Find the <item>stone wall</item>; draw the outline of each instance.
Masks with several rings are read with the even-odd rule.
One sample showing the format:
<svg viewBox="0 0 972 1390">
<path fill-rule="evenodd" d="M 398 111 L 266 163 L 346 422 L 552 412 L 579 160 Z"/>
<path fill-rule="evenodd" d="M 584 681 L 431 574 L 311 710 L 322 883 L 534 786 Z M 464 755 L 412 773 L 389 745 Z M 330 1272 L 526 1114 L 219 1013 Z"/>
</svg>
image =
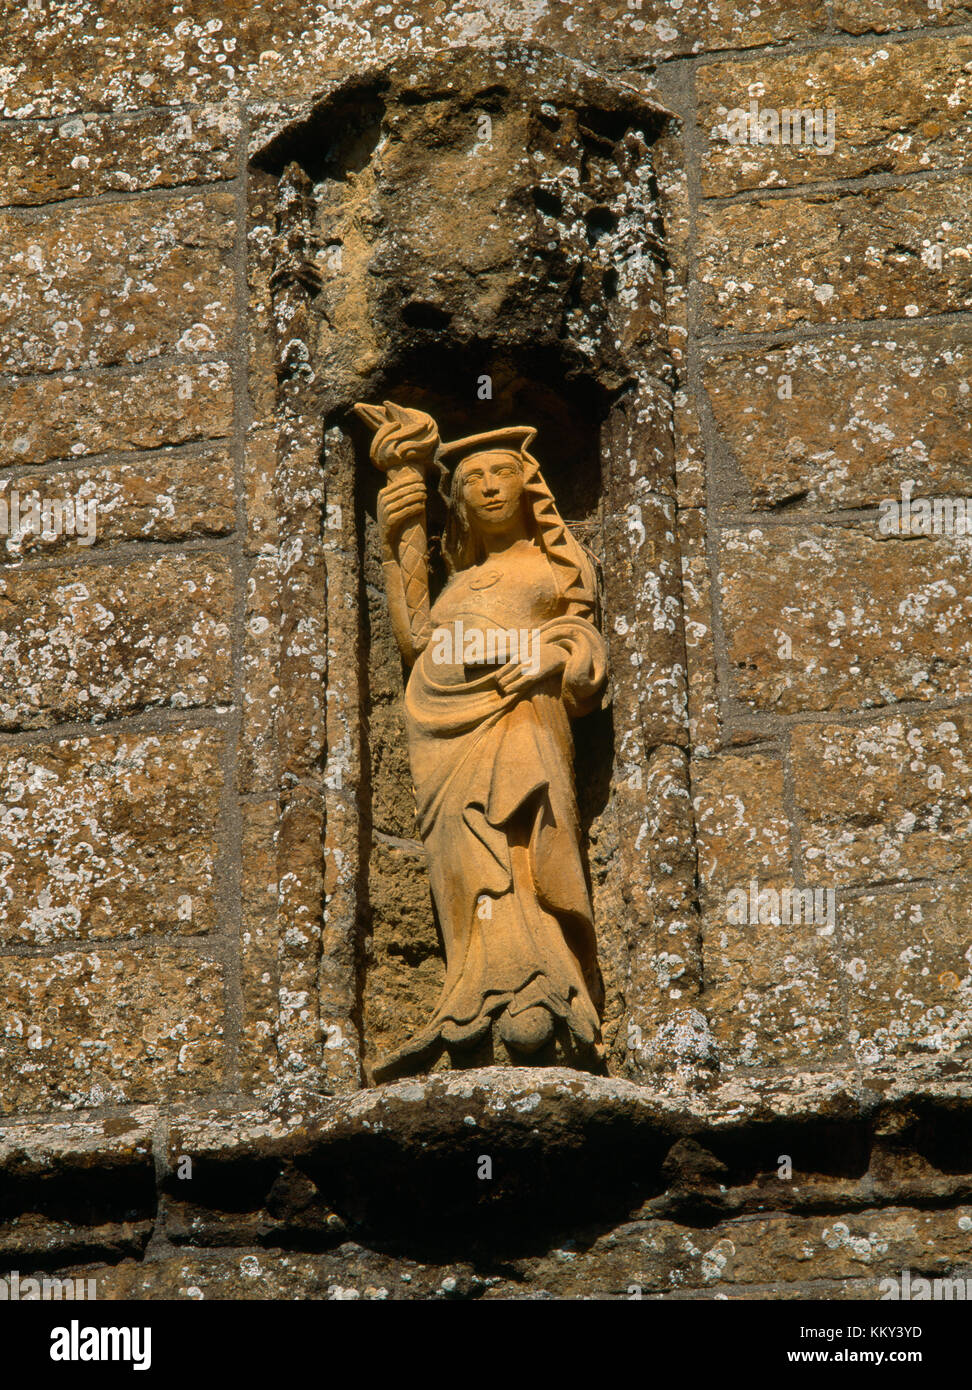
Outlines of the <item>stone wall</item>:
<svg viewBox="0 0 972 1390">
<path fill-rule="evenodd" d="M 278 5 L 40 4 L 8 14 L 0 156 L 0 516 L 52 498 L 97 503 L 97 534 L 0 535 L 0 993 L 0 1267 L 95 1270 L 104 1297 L 613 1296 L 870 1298 L 884 1274 L 970 1265 L 972 984 L 969 534 L 882 527 L 888 499 L 970 497 L 972 12 L 956 4 L 491 3 Z M 408 388 L 470 430 L 530 413 L 569 510 L 605 564 L 605 613 L 616 673 L 611 705 L 578 729 L 578 771 L 606 982 L 609 1077 L 531 1070 L 367 1088 L 369 1057 L 429 1006 L 440 969 L 401 745 L 400 679 L 376 581 L 373 492 L 348 402 Z M 448 276 L 461 258 L 464 218 L 490 215 L 490 189 L 524 153 L 558 167 L 472 277 L 462 316 L 443 319 L 429 257 Z M 834 113 L 833 146 L 734 142 L 733 111 L 811 109 Z M 494 123 L 464 188 L 455 118 L 427 121 L 407 92 L 453 79 L 472 131 L 484 110 Z M 729 912 L 733 891 L 748 904 L 761 890 L 833 893 L 833 914 L 803 925 Z M 584 267 L 567 328 L 536 346 L 560 263 Z M 556 246 L 529 296 L 507 252 L 523 228 L 528 249 Z M 394 116 L 404 152 L 385 187 L 368 161 Z M 518 116 L 523 73 L 571 128 Z M 513 327 L 473 324 L 487 277 Z M 424 139 L 440 160 L 438 197 L 425 193 Z M 389 1184 L 413 1196 L 419 1222 L 379 1195 Z M 479 370 L 495 377 L 495 400 L 476 397 Z M 568 145 L 582 162 L 565 198 Z"/>
</svg>

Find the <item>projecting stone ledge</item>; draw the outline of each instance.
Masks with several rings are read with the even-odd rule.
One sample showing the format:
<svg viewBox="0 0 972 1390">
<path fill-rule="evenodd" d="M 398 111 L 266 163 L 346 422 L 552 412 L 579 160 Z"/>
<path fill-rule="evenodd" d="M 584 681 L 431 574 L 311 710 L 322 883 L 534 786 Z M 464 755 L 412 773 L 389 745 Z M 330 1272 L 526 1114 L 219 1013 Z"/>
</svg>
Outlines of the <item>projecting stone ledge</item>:
<svg viewBox="0 0 972 1390">
<path fill-rule="evenodd" d="M 10 1215 L 0 1223 L 0 1250 L 28 1268 L 33 1256 L 73 1265 L 140 1254 L 151 1234 L 153 1248 L 331 1250 L 350 1240 L 436 1263 L 476 1252 L 487 1261 L 505 1250 L 549 1249 L 569 1231 L 607 1232 L 632 1221 L 710 1225 L 767 1212 L 865 1211 L 935 1201 L 949 1208 L 972 1197 L 972 1082 L 966 1070 L 943 1080 L 941 1059 L 865 1079 L 853 1071 L 725 1080 L 661 1090 L 557 1068 L 487 1068 L 402 1081 L 339 1098 L 290 1089 L 258 1109 L 222 1105 L 165 1115 L 143 1107 L 129 1114 L 10 1124 L 0 1138 L 0 1159 Z"/>
<path fill-rule="evenodd" d="M 931 1058 L 894 1064 L 876 1073 L 851 1067 L 789 1074 L 713 1076 L 708 1084 L 668 1078 L 656 1087 L 560 1068 L 495 1067 L 445 1072 L 385 1084 L 339 1097 L 291 1086 L 248 1105 L 245 1100 L 183 1107 L 135 1106 L 105 1114 L 66 1113 L 61 1119 L 9 1118 L 0 1129 L 0 1172 L 26 1178 L 68 1166 L 92 1167 L 100 1155 L 109 1166 L 150 1163 L 166 1130 L 167 1158 L 172 1165 L 181 1153 L 202 1157 L 289 1156 L 329 1147 L 352 1137 L 410 1148 L 453 1142 L 464 1133 L 533 1136 L 569 1146 L 607 1132 L 633 1140 L 640 1134 L 670 1137 L 740 1132 L 763 1125 L 861 1121 L 880 1125 L 883 1116 L 917 1106 L 962 1111 L 972 1108 L 972 1062 Z"/>
</svg>

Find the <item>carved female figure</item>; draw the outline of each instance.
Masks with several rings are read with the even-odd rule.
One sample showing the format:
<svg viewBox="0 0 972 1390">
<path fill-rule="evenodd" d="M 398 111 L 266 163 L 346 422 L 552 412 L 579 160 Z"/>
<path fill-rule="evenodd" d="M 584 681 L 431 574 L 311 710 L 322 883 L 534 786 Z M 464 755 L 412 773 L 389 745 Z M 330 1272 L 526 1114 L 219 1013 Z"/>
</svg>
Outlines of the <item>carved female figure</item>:
<svg viewBox="0 0 972 1390">
<path fill-rule="evenodd" d="M 431 417 L 387 403 L 355 407 L 375 430 L 371 459 L 389 475 L 378 506 L 387 593 L 395 636 L 410 671 L 405 696 L 409 754 L 421 837 L 427 850 L 431 885 L 446 952 L 446 977 L 440 1000 L 427 1027 L 374 1070 L 377 1079 L 420 1068 L 436 1053 L 472 1048 L 491 1039 L 494 1052 L 523 1060 L 554 1044 L 557 1057 L 589 1066 L 599 1056 L 601 991 L 590 902 L 580 851 L 570 720 L 594 707 L 606 676 L 606 648 L 596 625 L 596 581 L 591 561 L 563 522 L 529 447 L 536 431 L 525 426 L 499 430 L 441 445 Z M 426 474 L 433 463 L 453 468 L 443 549 L 450 577 L 433 605 L 429 593 L 425 516 Z"/>
</svg>

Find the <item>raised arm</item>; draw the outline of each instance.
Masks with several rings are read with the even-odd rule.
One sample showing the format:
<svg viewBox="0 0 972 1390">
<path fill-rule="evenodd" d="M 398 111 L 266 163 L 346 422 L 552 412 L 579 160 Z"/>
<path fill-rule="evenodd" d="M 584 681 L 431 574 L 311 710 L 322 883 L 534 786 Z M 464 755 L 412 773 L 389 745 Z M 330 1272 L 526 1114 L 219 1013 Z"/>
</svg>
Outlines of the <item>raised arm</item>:
<svg viewBox="0 0 972 1390">
<path fill-rule="evenodd" d="M 387 483 L 378 495 L 378 519 L 382 548 L 383 570 L 392 628 L 404 660 L 410 667 L 427 644 L 431 634 L 430 605 L 426 543 L 426 486 L 424 481 L 405 479 Z"/>
<path fill-rule="evenodd" d="M 427 541 L 425 477 L 438 445 L 438 433 L 434 422 L 427 414 L 385 402 L 382 407 L 358 403 L 354 409 L 376 432 L 371 448 L 371 460 L 389 479 L 378 496 L 378 519 L 381 538 L 384 576 L 394 634 L 404 660 L 412 666 L 431 636 Z"/>
</svg>

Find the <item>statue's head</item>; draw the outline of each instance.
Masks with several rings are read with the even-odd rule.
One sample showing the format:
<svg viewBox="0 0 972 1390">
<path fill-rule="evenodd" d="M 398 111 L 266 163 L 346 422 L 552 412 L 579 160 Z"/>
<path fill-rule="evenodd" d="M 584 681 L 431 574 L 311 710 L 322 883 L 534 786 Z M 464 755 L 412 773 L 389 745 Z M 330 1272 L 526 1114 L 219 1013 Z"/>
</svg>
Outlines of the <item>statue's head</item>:
<svg viewBox="0 0 972 1390">
<path fill-rule="evenodd" d="M 444 544 L 446 558 L 451 570 L 460 570 L 478 562 L 483 556 L 483 539 L 488 536 L 502 536 L 515 528 L 533 534 L 532 514 L 525 492 L 528 465 L 537 466 L 526 450 L 536 431 L 530 427 L 508 427 L 461 439 L 442 446 L 438 452 L 439 467 L 452 470 L 448 495 L 449 515 Z"/>
<path fill-rule="evenodd" d="M 570 611 L 588 617 L 597 609 L 596 575 L 593 561 L 564 523 L 529 446 L 537 433 L 532 426 L 510 426 L 440 445 L 436 459 L 443 476 L 451 476 L 448 491 L 448 518 L 443 541 L 443 553 L 450 572 L 460 571 L 481 562 L 485 556 L 484 538 L 517 532 L 537 542 L 551 566 L 557 587 Z"/>
<path fill-rule="evenodd" d="M 452 476 L 451 507 L 461 515 L 463 527 L 481 535 L 502 535 L 523 519 L 524 459 L 513 450 L 497 449 L 471 454 L 462 460 Z"/>
</svg>

